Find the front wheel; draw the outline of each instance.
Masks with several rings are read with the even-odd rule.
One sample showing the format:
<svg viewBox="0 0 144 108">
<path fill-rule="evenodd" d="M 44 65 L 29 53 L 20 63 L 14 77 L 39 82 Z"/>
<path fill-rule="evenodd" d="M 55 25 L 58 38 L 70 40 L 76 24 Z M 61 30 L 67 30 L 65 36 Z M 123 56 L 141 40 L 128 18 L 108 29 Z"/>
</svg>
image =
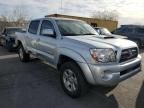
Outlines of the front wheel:
<svg viewBox="0 0 144 108">
<path fill-rule="evenodd" d="M 64 90 L 67 94 L 73 98 L 77 98 L 83 95 L 87 92 L 88 88 L 88 85 L 84 78 L 84 76 L 83 76 L 80 68 L 73 62 L 68 62 L 66 63 L 65 63 L 61 66 L 60 71 L 60 76 L 61 84 Z"/>
<path fill-rule="evenodd" d="M 30 59 L 30 55 L 27 53 L 25 51 L 22 45 L 20 45 L 18 52 L 20 60 L 23 62 L 28 62 Z"/>
</svg>

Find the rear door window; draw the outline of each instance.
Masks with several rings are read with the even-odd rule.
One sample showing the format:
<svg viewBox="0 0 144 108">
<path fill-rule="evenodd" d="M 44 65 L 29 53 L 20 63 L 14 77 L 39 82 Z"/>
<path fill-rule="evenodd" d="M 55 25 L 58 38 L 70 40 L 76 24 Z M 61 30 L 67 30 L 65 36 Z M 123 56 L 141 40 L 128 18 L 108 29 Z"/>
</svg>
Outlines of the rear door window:
<svg viewBox="0 0 144 108">
<path fill-rule="evenodd" d="M 37 34 L 38 29 L 40 22 L 39 20 L 34 20 L 36 21 L 31 21 L 30 25 L 29 26 L 28 32 L 32 34 Z"/>
</svg>

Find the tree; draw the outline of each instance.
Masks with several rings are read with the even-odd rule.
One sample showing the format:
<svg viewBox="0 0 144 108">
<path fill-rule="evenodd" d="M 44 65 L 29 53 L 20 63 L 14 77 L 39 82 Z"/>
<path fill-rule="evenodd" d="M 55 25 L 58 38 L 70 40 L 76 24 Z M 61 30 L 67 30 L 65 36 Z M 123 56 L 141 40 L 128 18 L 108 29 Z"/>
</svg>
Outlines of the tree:
<svg viewBox="0 0 144 108">
<path fill-rule="evenodd" d="M 8 19 L 12 22 L 15 22 L 16 26 L 20 25 L 24 23 L 25 23 L 25 22 L 28 18 L 28 16 L 26 12 L 23 8 L 19 7 L 16 7 L 13 11 L 11 17 L 8 17 L 11 19 Z"/>
<path fill-rule="evenodd" d="M 1 21 L 15 23 L 13 25 L 17 26 L 22 24 L 26 22 L 25 21 L 29 19 L 26 9 L 21 6 L 15 6 L 17 7 L 13 8 L 12 12 L 8 14 L 6 13 L 8 12 L 4 12 L 3 16 L 2 14 L 1 17 Z"/>
<path fill-rule="evenodd" d="M 26 10 L 26 8 L 24 8 L 21 6 L 17 6 L 14 8 L 13 9 L 11 13 L 5 12 L 3 12 L 5 13 L 0 16 L 0 28 L 1 30 L 7 26 L 25 26 L 26 21 L 29 19 L 29 16 Z"/>
<path fill-rule="evenodd" d="M 118 12 L 116 11 L 99 11 L 92 15 L 93 18 L 97 18 L 106 20 L 110 20 L 117 21 L 119 16 L 118 17 Z"/>
</svg>

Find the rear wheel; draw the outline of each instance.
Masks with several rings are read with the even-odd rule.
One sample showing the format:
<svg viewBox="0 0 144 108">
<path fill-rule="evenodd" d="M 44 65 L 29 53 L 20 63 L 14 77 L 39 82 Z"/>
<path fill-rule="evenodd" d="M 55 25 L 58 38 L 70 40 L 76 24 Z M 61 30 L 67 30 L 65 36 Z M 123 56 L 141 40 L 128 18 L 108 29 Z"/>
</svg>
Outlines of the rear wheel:
<svg viewBox="0 0 144 108">
<path fill-rule="evenodd" d="M 64 90 L 67 94 L 73 98 L 75 98 L 79 97 L 83 95 L 87 92 L 88 88 L 88 85 L 83 76 L 80 68 L 73 62 L 69 62 L 65 63 L 61 66 L 60 71 L 60 76 L 61 84 Z"/>
<path fill-rule="evenodd" d="M 22 45 L 20 45 L 18 52 L 20 60 L 23 62 L 28 62 L 30 59 L 30 55 L 27 53 L 25 51 Z"/>
</svg>

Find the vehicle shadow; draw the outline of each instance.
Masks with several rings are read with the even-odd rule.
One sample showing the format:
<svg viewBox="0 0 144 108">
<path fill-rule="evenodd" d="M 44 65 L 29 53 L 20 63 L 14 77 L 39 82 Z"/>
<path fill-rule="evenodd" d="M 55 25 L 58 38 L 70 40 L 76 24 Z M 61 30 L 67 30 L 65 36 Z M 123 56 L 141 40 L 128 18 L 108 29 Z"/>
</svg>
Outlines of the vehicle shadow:
<svg viewBox="0 0 144 108">
<path fill-rule="evenodd" d="M 46 64 L 39 60 L 35 59 L 28 63 L 21 63 L 18 58 L 14 58 L 16 59 L 7 59 L 0 62 L 0 66 L 7 65 L 7 68 L 1 68 L 0 79 L 0 95 L 1 93 L 0 101 L 0 105 L 5 106 L 7 106 L 13 108 L 41 108 L 39 107 L 46 108 L 96 108 L 118 108 L 118 103 L 114 95 L 107 96 L 107 93 L 111 90 L 101 87 L 94 87 L 90 88 L 90 91 L 86 95 L 82 97 L 77 99 L 73 99 L 66 95 L 63 91 L 60 84 L 59 77 L 59 73 L 54 69 L 50 67 Z M 7 103 L 9 100 L 11 104 L 9 104 L 14 106 L 10 106 Z M 2 102 L 3 99 L 6 99 L 5 103 Z"/>
<path fill-rule="evenodd" d="M 49 67 L 48 67 L 51 71 L 40 73 L 39 72 L 35 73 L 31 73 L 33 77 L 40 80 L 37 80 L 34 82 L 29 83 L 29 86 L 34 89 L 38 89 L 42 87 L 46 89 L 45 90 L 41 89 L 41 91 L 39 95 L 41 94 L 41 98 L 45 95 L 48 97 L 43 100 L 35 99 L 36 100 L 34 104 L 37 104 L 38 101 L 43 103 L 43 104 L 49 103 L 48 108 L 58 108 L 56 107 L 65 108 L 95 108 L 93 107 L 100 108 L 118 108 L 118 103 L 114 95 L 107 96 L 106 94 L 111 91 L 109 88 L 105 88 L 97 86 L 98 87 L 92 87 L 88 88 L 90 89 L 88 93 L 84 96 L 81 97 L 77 99 L 73 99 L 64 93 L 60 84 L 59 75 L 59 73 L 58 73 L 54 70 Z M 44 103 L 44 100 L 47 100 L 46 103 Z M 21 107 L 20 105 L 19 107 Z"/>
<path fill-rule="evenodd" d="M 95 108 L 93 107 L 102 108 L 118 108 L 118 103 L 114 95 L 113 94 L 109 96 L 107 96 L 107 93 L 111 91 L 111 88 L 108 88 L 99 86 L 95 86 L 95 87 L 90 88 L 90 90 L 88 94 L 87 94 L 83 97 L 77 100 L 80 100 L 82 105 L 84 106 L 81 108 Z"/>
<path fill-rule="evenodd" d="M 66 95 L 62 89 L 60 83 L 59 77 L 59 73 L 55 70 L 47 65 L 43 63 L 40 63 L 39 66 L 40 71 L 31 72 L 30 74 L 36 79 L 37 79 L 36 82 L 32 82 L 30 86 L 30 87 L 34 89 L 31 90 L 38 89 L 39 89 L 42 87 L 46 89 L 41 89 L 41 91 L 39 95 L 41 94 L 42 95 L 38 97 L 42 97 L 45 95 L 48 97 L 44 99 L 47 100 L 46 103 L 44 103 L 44 100 L 36 100 L 34 104 L 37 104 L 38 101 L 43 103 L 43 104 L 49 103 L 48 108 L 58 108 L 56 107 L 65 108 L 95 108 L 93 107 L 100 108 L 118 108 L 118 103 L 114 95 L 107 96 L 107 93 L 111 91 L 111 88 L 101 87 L 100 86 L 92 87 L 88 88 L 90 89 L 88 93 L 84 96 L 80 98 L 76 99 L 73 99 Z M 20 105 L 19 107 L 21 107 Z"/>
<path fill-rule="evenodd" d="M 8 52 L 7 49 L 1 46 L 0 47 L 0 56 L 3 56 L 9 54 L 16 54 L 16 52 Z"/>
<path fill-rule="evenodd" d="M 136 108 L 144 108 L 144 81 L 143 83 L 140 90 L 136 100 Z"/>
</svg>

